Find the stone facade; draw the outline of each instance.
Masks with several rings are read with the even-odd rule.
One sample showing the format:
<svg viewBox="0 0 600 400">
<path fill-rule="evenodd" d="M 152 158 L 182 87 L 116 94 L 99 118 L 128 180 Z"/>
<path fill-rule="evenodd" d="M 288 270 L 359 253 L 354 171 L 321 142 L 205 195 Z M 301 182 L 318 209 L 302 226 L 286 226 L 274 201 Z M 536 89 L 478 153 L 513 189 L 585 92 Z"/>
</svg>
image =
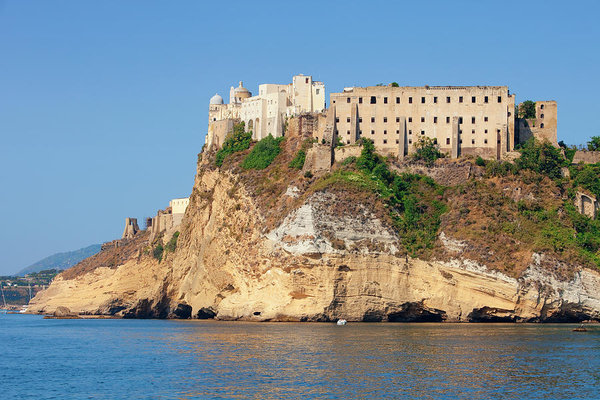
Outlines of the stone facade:
<svg viewBox="0 0 600 400">
<path fill-rule="evenodd" d="M 557 101 L 536 101 L 535 105 L 536 117 L 531 119 L 516 118 L 516 123 L 518 142 L 523 143 L 533 137 L 541 141 L 548 141 L 555 146 L 557 146 Z"/>
<path fill-rule="evenodd" d="M 507 86 L 439 87 L 405 87 L 378 86 L 345 88 L 343 92 L 330 94 L 330 108 L 327 112 L 334 115 L 334 131 L 345 144 L 353 144 L 362 136 L 373 140 L 377 149 L 385 155 L 395 155 L 401 158 L 414 150 L 414 144 L 422 137 L 430 137 L 440 146 L 441 150 L 455 157 L 462 155 L 479 155 L 486 158 L 500 158 L 505 153 L 514 149 L 514 95 L 510 94 Z"/>
<path fill-rule="evenodd" d="M 591 164 L 600 163 L 600 151 L 583 151 L 579 150 L 581 151 L 576 151 L 575 155 L 574 155 L 572 163 L 575 164 L 583 163 L 586 164 Z"/>
<path fill-rule="evenodd" d="M 140 230 L 136 218 L 126 218 L 124 231 L 122 237 L 122 239 L 130 239 L 134 237 Z"/>
<path fill-rule="evenodd" d="M 283 136 L 286 118 L 308 112 L 322 112 L 325 108 L 325 88 L 322 82 L 313 81 L 311 76 L 298 75 L 293 77 L 292 84 L 259 84 L 259 95 L 253 96 L 240 82 L 237 88 L 231 88 L 229 105 L 224 103 L 222 97 L 217 94 L 211 98 L 209 108 L 209 124 L 206 142 L 208 146 L 212 145 L 221 146 L 226 136 L 232 129 L 234 121 L 243 121 L 247 131 L 252 131 L 254 140 L 259 140 L 269 135 L 276 137 Z"/>
</svg>

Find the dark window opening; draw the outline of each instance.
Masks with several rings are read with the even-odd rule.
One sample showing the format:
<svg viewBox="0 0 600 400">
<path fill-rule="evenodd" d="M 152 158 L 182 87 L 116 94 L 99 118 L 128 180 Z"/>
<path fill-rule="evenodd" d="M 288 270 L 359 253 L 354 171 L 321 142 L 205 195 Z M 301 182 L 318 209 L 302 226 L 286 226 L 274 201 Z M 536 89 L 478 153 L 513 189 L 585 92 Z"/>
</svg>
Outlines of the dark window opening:
<svg viewBox="0 0 600 400">
<path fill-rule="evenodd" d="M 347 123 L 350 123 L 350 117 L 347 117 Z"/>
<path fill-rule="evenodd" d="M 396 123 L 399 123 L 400 122 L 400 118 L 398 117 L 396 117 Z"/>
<path fill-rule="evenodd" d="M 541 113 L 540 118 L 544 118 L 544 114 L 542 114 Z"/>
<path fill-rule="evenodd" d="M 383 144 L 387 144 L 387 140 L 385 138 L 383 141 Z"/>
<path fill-rule="evenodd" d="M 347 130 L 347 135 L 351 134 L 350 133 L 350 130 Z"/>
<path fill-rule="evenodd" d="M 396 134 L 399 134 L 401 132 L 398 130 L 396 130 Z"/>
<path fill-rule="evenodd" d="M 458 120 L 459 124 L 461 124 L 463 123 L 463 117 L 459 117 L 459 122 Z"/>
<path fill-rule="evenodd" d="M 540 107 L 542 109 L 544 109 L 544 104 L 541 104 Z"/>
<path fill-rule="evenodd" d="M 541 123 L 540 126 L 540 128 L 544 128 L 544 123 Z"/>
<path fill-rule="evenodd" d="M 339 123 L 339 117 L 336 117 L 336 123 Z"/>
<path fill-rule="evenodd" d="M 412 139 L 409 139 L 409 144 L 413 143 L 412 142 Z"/>
<path fill-rule="evenodd" d="M 421 130 L 421 135 L 425 135 L 425 131 L 423 130 Z"/>
<path fill-rule="evenodd" d="M 387 130 L 384 130 L 383 134 L 386 135 L 387 135 Z"/>
<path fill-rule="evenodd" d="M 434 103 L 437 103 L 438 98 L 436 97 L 434 97 L 433 100 Z"/>
<path fill-rule="evenodd" d="M 446 123 L 450 123 L 450 117 L 446 117 Z"/>
<path fill-rule="evenodd" d="M 397 138 L 396 140 L 396 144 L 399 144 L 399 140 Z"/>
<path fill-rule="evenodd" d="M 434 138 L 433 141 L 433 143 L 437 145 L 437 138 Z"/>
<path fill-rule="evenodd" d="M 370 100 L 370 104 L 376 104 L 376 98 L 375 96 L 371 96 Z"/>
<path fill-rule="evenodd" d="M 387 117 L 384 117 L 383 120 L 384 123 L 387 123 Z"/>
<path fill-rule="evenodd" d="M 460 96 L 459 99 L 459 103 L 462 103 L 463 101 L 463 96 Z"/>
<path fill-rule="evenodd" d="M 472 96 L 472 103 L 476 103 L 476 97 L 474 96 Z"/>
<path fill-rule="evenodd" d="M 412 122 L 412 117 L 409 117 L 408 120 L 408 122 Z"/>
<path fill-rule="evenodd" d="M 421 121 L 422 123 L 425 122 L 425 118 L 423 117 L 421 117 Z"/>
<path fill-rule="evenodd" d="M 484 132 L 486 135 L 488 132 L 488 131 L 486 128 Z"/>
<path fill-rule="evenodd" d="M 471 121 L 473 121 L 470 123 L 475 124 L 476 118 L 474 117 L 473 116 Z"/>
<path fill-rule="evenodd" d="M 350 103 L 351 101 L 350 97 L 347 98 L 347 103 Z"/>
<path fill-rule="evenodd" d="M 451 97 L 449 96 L 446 97 L 446 102 L 449 103 L 451 102 Z"/>
<path fill-rule="evenodd" d="M 484 117 L 484 122 L 488 122 L 488 117 L 486 117 L 488 116 Z"/>
<path fill-rule="evenodd" d="M 374 123 L 375 121 L 375 117 L 371 117 L 371 123 Z"/>
<path fill-rule="evenodd" d="M 409 130 L 408 133 L 410 135 L 412 135 L 412 130 Z"/>
<path fill-rule="evenodd" d="M 421 97 L 421 103 L 423 103 L 424 105 L 425 101 L 425 97 Z"/>
<path fill-rule="evenodd" d="M 450 138 L 446 138 L 446 145 L 450 145 Z"/>
<path fill-rule="evenodd" d="M 409 103 L 412 104 L 412 97 L 409 97 Z"/>
<path fill-rule="evenodd" d="M 488 139 L 484 139 L 484 144 L 487 144 L 488 143 Z"/>
<path fill-rule="evenodd" d="M 374 135 L 375 133 L 375 131 L 373 130 L 371 130 L 371 135 Z"/>
<path fill-rule="evenodd" d="M 472 138 L 471 142 L 474 146 L 475 143 L 475 140 L 473 139 Z"/>
<path fill-rule="evenodd" d="M 362 117 L 359 117 L 359 123 L 360 123 L 364 122 L 362 121 Z"/>
<path fill-rule="evenodd" d="M 501 103 L 502 101 L 502 97 L 500 96 L 498 96 L 498 103 Z"/>
<path fill-rule="evenodd" d="M 472 134 L 475 134 L 475 130 L 473 128 L 472 130 Z"/>
<path fill-rule="evenodd" d="M 362 104 L 362 97 L 359 97 L 359 104 Z"/>
<path fill-rule="evenodd" d="M 484 103 L 488 103 L 488 96 L 485 96 L 484 99 Z"/>
<path fill-rule="evenodd" d="M 396 97 L 396 104 L 399 104 L 400 102 L 400 97 Z"/>
<path fill-rule="evenodd" d="M 437 123 L 437 117 L 434 117 L 433 120 L 434 123 Z"/>
<path fill-rule="evenodd" d="M 384 97 L 384 104 L 387 104 L 388 102 L 388 98 L 386 97 Z"/>
</svg>

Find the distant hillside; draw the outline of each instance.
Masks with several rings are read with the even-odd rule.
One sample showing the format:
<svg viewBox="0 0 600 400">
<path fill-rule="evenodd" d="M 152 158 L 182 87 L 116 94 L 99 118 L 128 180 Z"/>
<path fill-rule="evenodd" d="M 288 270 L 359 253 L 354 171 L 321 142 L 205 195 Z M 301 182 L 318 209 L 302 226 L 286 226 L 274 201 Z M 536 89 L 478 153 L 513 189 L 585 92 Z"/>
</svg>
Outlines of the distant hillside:
<svg viewBox="0 0 600 400">
<path fill-rule="evenodd" d="M 74 251 L 58 253 L 45 258 L 19 271 L 16 275 L 22 276 L 31 273 L 51 269 L 57 269 L 62 270 L 70 268 L 82 260 L 98 253 L 101 248 L 101 244 L 94 244 L 87 247 L 79 249 Z"/>
</svg>

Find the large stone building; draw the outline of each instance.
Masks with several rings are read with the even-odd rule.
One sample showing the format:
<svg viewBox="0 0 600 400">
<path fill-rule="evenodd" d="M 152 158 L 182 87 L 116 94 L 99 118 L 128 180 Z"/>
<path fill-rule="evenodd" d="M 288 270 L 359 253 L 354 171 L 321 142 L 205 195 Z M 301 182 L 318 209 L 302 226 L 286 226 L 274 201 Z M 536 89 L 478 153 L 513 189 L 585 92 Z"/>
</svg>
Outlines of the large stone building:
<svg viewBox="0 0 600 400">
<path fill-rule="evenodd" d="M 454 158 L 464 155 L 481 156 L 488 159 L 500 159 L 514 151 L 516 145 L 534 137 L 557 145 L 557 105 L 555 101 L 536 101 L 536 117 L 532 119 L 519 119 L 515 113 L 515 97 L 506 86 L 443 86 L 401 87 L 382 86 L 345 88 L 342 93 L 330 93 L 330 106 L 326 114 L 325 123 L 320 124 L 313 135 L 321 142 L 355 144 L 362 136 L 371 139 L 380 153 L 402 157 L 413 152 L 420 138 L 428 137 L 438 144 L 441 150 Z M 230 104 L 225 104 L 221 96 L 216 95 L 210 100 L 208 133 L 206 143 L 221 146 L 226 135 L 231 132 L 235 121 L 244 121 L 247 130 L 252 130 L 254 140 L 259 140 L 270 134 L 276 137 L 283 135 L 285 118 L 307 112 L 325 112 L 324 83 L 312 81 L 310 76 L 299 75 L 293 77 L 293 83 L 288 85 L 264 84 L 259 86 L 259 94 L 254 96 L 240 84 L 237 88 L 230 88 Z"/>
<path fill-rule="evenodd" d="M 253 140 L 259 140 L 269 135 L 276 137 L 282 136 L 286 118 L 306 112 L 321 112 L 325 110 L 325 88 L 322 82 L 313 81 L 311 76 L 298 75 L 293 77 L 292 84 L 260 84 L 258 95 L 254 96 L 240 82 L 238 88 L 230 88 L 230 100 L 228 104 L 224 103 L 223 98 L 217 94 L 210 99 L 209 112 L 209 123 L 206 141 L 207 146 L 214 145 L 221 146 L 225 137 L 232 130 L 234 122 L 238 120 L 245 122 L 246 131 L 253 131 Z"/>
<path fill-rule="evenodd" d="M 525 123 L 515 117 L 515 97 L 506 86 L 473 86 L 469 87 L 439 86 L 409 87 L 376 86 L 346 88 L 342 93 L 331 93 L 326 126 L 322 133 L 325 138 L 347 144 L 355 143 L 361 137 L 370 138 L 381 153 L 402 157 L 414 151 L 414 146 L 422 136 L 431 138 L 442 150 L 454 158 L 463 155 L 472 155 L 500 159 L 505 154 L 514 150 L 516 144 L 534 136 L 556 144 L 556 101 L 538 102 L 536 119 Z M 515 128 L 515 122 L 523 127 L 520 131 Z"/>
</svg>

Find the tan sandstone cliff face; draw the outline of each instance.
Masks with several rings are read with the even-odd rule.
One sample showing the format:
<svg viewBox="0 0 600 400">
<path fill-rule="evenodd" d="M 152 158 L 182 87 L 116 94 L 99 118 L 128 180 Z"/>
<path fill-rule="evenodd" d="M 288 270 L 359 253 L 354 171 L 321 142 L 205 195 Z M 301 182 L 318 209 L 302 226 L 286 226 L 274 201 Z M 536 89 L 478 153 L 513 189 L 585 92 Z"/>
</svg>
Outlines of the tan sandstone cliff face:
<svg viewBox="0 0 600 400">
<path fill-rule="evenodd" d="M 137 255 L 116 268 L 100 267 L 68 279 L 58 276 L 48 290 L 37 295 L 30 306 L 32 312 L 51 312 L 59 306 L 65 306 L 75 312 L 91 314 L 111 314 L 128 317 L 209 316 L 214 312 L 219 319 L 328 321 L 342 318 L 353 321 L 569 321 L 600 318 L 600 273 L 580 268 L 569 281 L 561 281 L 542 269 L 543 255 L 534 254 L 530 265 L 519 279 L 512 278 L 460 257 L 462 243 L 440 233 L 440 240 L 454 258 L 449 261 L 425 261 L 408 257 L 401 252 L 397 236 L 378 216 L 369 202 L 359 203 L 341 213 L 336 205 L 344 199 L 333 190 L 302 194 L 293 185 L 285 192 L 291 201 L 303 200 L 272 229 L 267 229 L 256 203 L 234 174 L 200 166 L 192 197 L 181 228 L 177 251 L 159 263 L 149 256 Z"/>
</svg>

